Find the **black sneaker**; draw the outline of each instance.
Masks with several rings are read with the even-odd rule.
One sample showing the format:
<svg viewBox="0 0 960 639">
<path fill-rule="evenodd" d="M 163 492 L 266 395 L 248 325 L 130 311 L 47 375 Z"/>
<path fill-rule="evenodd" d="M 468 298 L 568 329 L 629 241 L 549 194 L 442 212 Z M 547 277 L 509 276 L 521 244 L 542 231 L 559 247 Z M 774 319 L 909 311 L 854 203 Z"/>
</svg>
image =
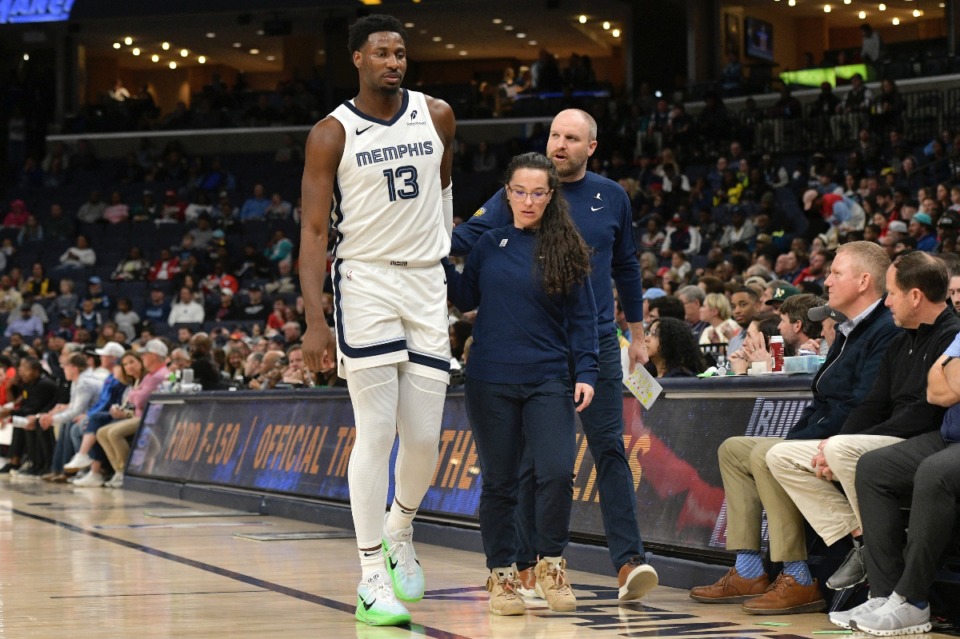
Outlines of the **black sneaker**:
<svg viewBox="0 0 960 639">
<path fill-rule="evenodd" d="M 0 469 L 0 474 L 9 474 L 12 470 L 16 470 L 20 468 L 19 464 L 7 463 Z"/>
</svg>

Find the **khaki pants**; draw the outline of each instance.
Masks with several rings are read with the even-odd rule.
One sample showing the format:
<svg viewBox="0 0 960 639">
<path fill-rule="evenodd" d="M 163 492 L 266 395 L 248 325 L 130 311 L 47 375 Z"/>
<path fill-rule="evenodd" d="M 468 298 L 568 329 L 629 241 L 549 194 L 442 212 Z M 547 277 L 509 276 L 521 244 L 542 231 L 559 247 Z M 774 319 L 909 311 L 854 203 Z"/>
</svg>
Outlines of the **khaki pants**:
<svg viewBox="0 0 960 639">
<path fill-rule="evenodd" d="M 819 440 L 800 440 L 780 442 L 769 450 L 766 459 L 770 471 L 790 497 L 811 526 L 823 539 L 828 546 L 862 527 L 854 482 L 857 462 L 864 453 L 900 442 L 901 438 L 886 436 L 864 435 L 838 435 L 828 439 L 823 452 L 834 478 L 842 487 L 842 491 L 831 481 L 818 478 L 810 462 L 819 452 Z"/>
<path fill-rule="evenodd" d="M 108 459 L 116 472 L 123 472 L 130 453 L 130 448 L 126 438 L 135 434 L 140 423 L 140 417 L 134 417 L 107 424 L 98 430 L 96 434 L 97 441 L 104 451 Z"/>
<path fill-rule="evenodd" d="M 762 437 L 734 437 L 726 439 L 719 449 L 719 463 L 726 495 L 727 511 L 727 540 L 726 545 L 728 550 L 760 550 L 762 510 L 766 509 L 768 525 L 771 559 L 775 562 L 806 560 L 807 556 L 803 522 L 803 517 L 789 496 L 771 474 L 766 462 L 766 454 L 775 445 L 780 443 L 782 439 Z"/>
</svg>

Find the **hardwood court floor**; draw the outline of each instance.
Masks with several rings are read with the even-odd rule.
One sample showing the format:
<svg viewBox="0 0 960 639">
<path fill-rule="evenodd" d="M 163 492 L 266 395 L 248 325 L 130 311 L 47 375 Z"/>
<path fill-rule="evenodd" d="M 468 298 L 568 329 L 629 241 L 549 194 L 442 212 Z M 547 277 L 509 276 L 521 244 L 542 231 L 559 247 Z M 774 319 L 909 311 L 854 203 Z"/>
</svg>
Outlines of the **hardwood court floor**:
<svg viewBox="0 0 960 639">
<path fill-rule="evenodd" d="M 407 628 L 372 628 L 356 623 L 353 616 L 359 571 L 353 539 L 255 542 L 235 537 L 234 532 L 283 532 L 324 530 L 323 526 L 273 517 L 161 518 L 146 516 L 145 511 L 218 509 L 129 491 L 72 488 L 16 478 L 0 480 L 0 637 L 53 639 L 256 638 L 384 639 L 423 636 L 446 639 L 500 637 L 517 638 L 698 637 L 813 637 L 816 631 L 837 631 L 822 614 L 761 618 L 739 614 L 737 606 L 704 606 L 691 603 L 685 591 L 659 587 L 640 604 L 617 607 L 613 578 L 571 571 L 580 605 L 576 614 L 554 614 L 542 606 L 531 605 L 525 617 L 499 618 L 487 614 L 483 558 L 475 553 L 419 544 L 418 553 L 428 578 L 426 599 L 410 606 L 415 624 Z"/>
</svg>

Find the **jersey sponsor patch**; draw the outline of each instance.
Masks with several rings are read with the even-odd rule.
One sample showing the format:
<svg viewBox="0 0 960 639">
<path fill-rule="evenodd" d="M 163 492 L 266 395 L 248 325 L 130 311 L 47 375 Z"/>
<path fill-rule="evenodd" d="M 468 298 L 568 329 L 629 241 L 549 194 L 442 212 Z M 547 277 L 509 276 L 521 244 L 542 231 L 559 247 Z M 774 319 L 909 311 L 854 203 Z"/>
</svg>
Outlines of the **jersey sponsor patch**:
<svg viewBox="0 0 960 639">
<path fill-rule="evenodd" d="M 501 248 L 506 246 L 508 242 L 508 238 L 503 238 L 505 239 L 502 239 L 499 245 Z"/>
<path fill-rule="evenodd" d="M 482 207 L 481 207 L 472 215 L 475 217 L 479 217 L 485 214 L 486 213 L 486 209 Z"/>
</svg>

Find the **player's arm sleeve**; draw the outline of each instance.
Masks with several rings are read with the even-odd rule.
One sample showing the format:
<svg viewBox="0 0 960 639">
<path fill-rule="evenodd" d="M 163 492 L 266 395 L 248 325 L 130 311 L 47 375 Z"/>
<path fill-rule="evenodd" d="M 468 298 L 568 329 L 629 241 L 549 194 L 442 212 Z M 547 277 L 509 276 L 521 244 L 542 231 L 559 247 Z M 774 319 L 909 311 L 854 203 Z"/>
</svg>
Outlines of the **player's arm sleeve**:
<svg viewBox="0 0 960 639">
<path fill-rule="evenodd" d="M 502 188 L 495 194 L 465 222 L 457 226 L 453 231 L 451 254 L 455 256 L 461 256 L 469 254 L 480 238 L 486 231 L 496 228 L 500 228 L 509 224 L 511 220 L 510 212 L 504 200 L 504 193 Z"/>
<path fill-rule="evenodd" d="M 637 250 L 632 229 L 632 212 L 629 202 L 624 194 L 619 207 L 619 226 L 612 250 L 612 273 L 621 305 L 624 310 L 628 323 L 643 322 L 643 309 L 641 272 L 637 256 Z"/>
</svg>

